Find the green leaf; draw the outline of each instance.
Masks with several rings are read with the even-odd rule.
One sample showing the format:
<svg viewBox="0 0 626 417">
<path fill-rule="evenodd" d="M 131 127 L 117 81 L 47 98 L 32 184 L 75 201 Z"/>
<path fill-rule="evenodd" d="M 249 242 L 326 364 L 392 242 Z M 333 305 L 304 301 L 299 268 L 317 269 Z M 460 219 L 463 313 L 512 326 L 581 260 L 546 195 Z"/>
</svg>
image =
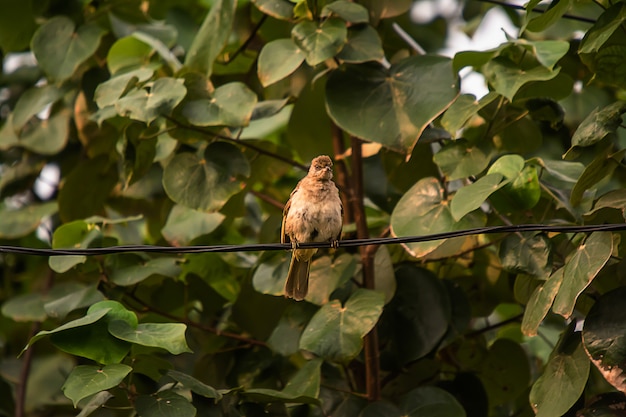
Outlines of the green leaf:
<svg viewBox="0 0 626 417">
<path fill-rule="evenodd" d="M 43 307 L 43 299 L 42 295 L 37 293 L 30 294 L 21 294 L 7 300 L 2 304 L 1 311 L 3 316 L 8 317 L 17 322 L 29 322 L 27 321 L 39 322 L 44 321 L 47 317 L 46 313 Z"/>
<path fill-rule="evenodd" d="M 523 69 L 516 66 L 509 60 L 503 57 L 497 57 L 487 62 L 483 67 L 483 72 L 486 78 L 498 93 L 512 101 L 518 90 L 524 85 L 532 81 L 545 81 L 550 80 L 557 76 L 560 70 L 559 68 L 552 70 L 543 66 L 538 66 L 528 69 Z"/>
<path fill-rule="evenodd" d="M 216 253 L 209 253 L 205 254 L 191 254 L 186 256 L 186 261 L 183 265 L 183 272 L 180 279 L 186 278 L 190 274 L 194 274 L 200 277 L 223 298 L 231 302 L 235 301 L 240 293 L 241 287 L 239 281 L 233 278 L 233 273 L 230 267 L 225 261 L 221 255 Z M 236 265 L 242 267 L 241 262 Z"/>
<path fill-rule="evenodd" d="M 622 122 L 622 116 L 626 111 L 626 102 L 618 101 L 600 109 L 596 108 L 592 113 L 588 115 L 578 127 L 574 133 L 571 143 L 572 147 L 576 146 L 585 147 L 590 146 L 605 138 L 608 134 L 615 133 Z"/>
<path fill-rule="evenodd" d="M 158 79 L 152 83 L 145 86 L 149 88 L 138 88 L 116 101 L 115 107 L 119 115 L 148 123 L 150 123 L 160 116 L 171 114 L 173 110 L 183 99 L 187 92 L 186 88 L 183 83 L 183 79 L 178 79 L 166 77 Z"/>
<path fill-rule="evenodd" d="M 552 273 L 548 279 L 534 290 L 526 306 L 521 326 L 522 333 L 527 336 L 536 336 L 539 326 L 549 311 L 562 284 L 564 276 L 564 268 L 562 267 Z"/>
<path fill-rule="evenodd" d="M 91 397 L 87 403 L 83 405 L 81 404 L 82 409 L 80 413 L 75 417 L 86 417 L 90 415 L 97 410 L 104 406 L 107 401 L 115 397 L 107 391 L 101 391 Z"/>
<path fill-rule="evenodd" d="M 587 31 L 580 44 L 579 51 L 580 54 L 588 54 L 599 51 L 606 42 L 610 39 L 613 34 L 626 20 L 626 4 L 619 2 L 606 9 L 596 21 L 592 28 Z"/>
<path fill-rule="evenodd" d="M 304 52 L 307 63 L 312 66 L 317 65 L 334 56 L 342 49 L 347 39 L 347 30 L 345 22 L 339 19 L 330 18 L 322 22 L 319 26 L 310 20 L 304 20 L 294 26 L 291 33 L 295 44 Z"/>
<path fill-rule="evenodd" d="M 184 64 L 189 70 L 201 73 L 208 77 L 211 75 L 214 62 L 227 42 L 230 34 L 233 23 L 237 2 L 234 0 L 217 0 L 212 3 L 212 7 L 204 20 L 193 41 L 186 56 Z"/>
<path fill-rule="evenodd" d="M 507 236 L 500 244 L 499 253 L 501 263 L 503 268 L 509 271 L 519 273 L 526 273 L 541 278 L 547 276 L 552 267 L 551 248 L 550 240 L 544 234 L 535 232 L 527 233 L 514 233 Z"/>
<path fill-rule="evenodd" d="M 452 312 L 449 296 L 441 280 L 429 271 L 409 264 L 404 264 L 396 269 L 397 290 L 395 296 L 387 306 L 381 320 L 383 324 L 381 328 L 390 332 L 391 348 L 395 359 L 402 366 L 421 358 L 433 351 L 447 332 Z"/>
<path fill-rule="evenodd" d="M 140 68 L 113 77 L 97 86 L 95 93 L 94 99 L 98 106 L 98 107 L 103 108 L 114 105 L 121 96 L 139 83 L 143 83 L 152 77 L 154 73 L 154 70 L 150 68 Z"/>
<path fill-rule="evenodd" d="M 478 146 L 472 146 L 464 139 L 459 139 L 446 145 L 433 156 L 433 160 L 445 175 L 451 180 L 461 179 L 480 174 L 488 166 L 489 160 L 489 155 L 482 149 Z"/>
<path fill-rule="evenodd" d="M 162 390 L 155 394 L 149 395 L 139 395 L 135 401 L 135 408 L 138 414 L 143 417 L 195 417 L 197 410 L 187 399 L 175 393 L 171 390 Z"/>
<path fill-rule="evenodd" d="M 50 334 L 51 340 L 57 348 L 70 354 L 87 358 L 103 364 L 120 363 L 130 350 L 131 345 L 112 336 L 108 330 L 109 323 L 113 321 L 124 321 L 133 326 L 137 326 L 137 317 L 133 312 L 126 310 L 118 301 L 102 301 L 93 305 L 88 309 L 86 317 L 102 311 L 106 313 L 102 319 L 79 327 L 75 326 L 59 331 L 60 327 Z"/>
<path fill-rule="evenodd" d="M 175 355 L 191 351 L 187 345 L 185 337 L 186 325 L 179 323 L 142 323 L 134 327 L 126 321 L 118 320 L 109 321 L 108 329 L 111 334 L 117 338 L 128 342 L 146 346 L 161 348 Z"/>
<path fill-rule="evenodd" d="M 606 152 L 599 153 L 596 157 L 584 170 L 578 179 L 572 190 L 570 197 L 570 203 L 574 206 L 578 206 L 582 202 L 585 192 L 591 188 L 603 179 L 611 174 L 621 163 L 622 158 L 626 155 L 626 149 L 622 149 L 614 153 Z"/>
<path fill-rule="evenodd" d="M 68 330 L 75 329 L 83 326 L 87 326 L 97 322 L 105 316 L 111 309 L 99 309 L 87 314 L 83 317 L 69 322 L 62 325 L 53 330 L 47 331 L 46 330 L 40 331 L 34 336 L 30 339 L 28 343 L 23 350 L 22 353 L 26 350 L 36 342 L 42 338 L 53 334 L 62 332 Z"/>
<path fill-rule="evenodd" d="M 56 213 L 58 209 L 57 203 L 53 201 L 44 203 L 36 203 L 17 210 L 8 210 L 5 208 L 0 211 L 0 238 L 5 239 L 14 239 L 25 236 L 36 230 L 42 221 L 48 217 Z"/>
<path fill-rule="evenodd" d="M 454 137 L 456 134 L 465 124 L 469 120 L 478 113 L 478 111 L 485 107 L 500 96 L 496 93 L 491 91 L 476 102 L 476 96 L 469 94 L 465 94 L 458 96 L 451 106 L 447 109 L 442 118 L 441 123 L 444 128 Z"/>
<path fill-rule="evenodd" d="M 552 2 L 545 12 L 529 20 L 529 21 L 526 25 L 526 29 L 532 32 L 539 32 L 543 31 L 561 19 L 564 14 L 570 9 L 572 1 L 570 0 L 561 0 Z M 527 5 L 528 14 L 531 14 L 532 7 Z"/>
<path fill-rule="evenodd" d="M 483 362 L 478 375 L 483 384 L 487 394 L 490 406 L 495 406 L 512 401 L 521 396 L 527 389 L 530 382 L 530 366 L 525 351 L 518 343 L 508 339 L 502 338 L 496 340 L 489 349 L 487 356 Z"/>
<path fill-rule="evenodd" d="M 370 63 L 355 65 L 347 65 L 331 73 L 326 84 L 326 102 L 328 113 L 335 123 L 349 133 L 363 139 L 379 143 L 392 149 L 410 153 L 425 128 L 452 103 L 458 93 L 458 79 L 452 71 L 451 60 L 438 56 L 423 55 L 407 58 L 393 65 L 388 70 L 378 63 Z M 419 84 L 419 90 L 412 87 Z"/>
<path fill-rule="evenodd" d="M 186 103 L 182 109 L 182 113 L 191 124 L 199 126 L 226 126 L 233 127 L 246 126 L 250 123 L 251 116 L 257 102 L 257 95 L 244 84 L 240 82 L 233 82 L 221 86 L 216 89 L 210 98 L 195 100 Z"/>
<path fill-rule="evenodd" d="M 439 388 L 432 386 L 424 386 L 415 389 L 406 394 L 400 402 L 400 406 L 403 416 L 416 417 L 465 417 L 465 411 L 453 395 Z"/>
<path fill-rule="evenodd" d="M 196 394 L 200 395 L 206 398 L 213 399 L 217 401 L 222 400 L 222 394 L 217 390 L 210 386 L 203 383 L 197 379 L 187 374 L 175 370 L 171 370 L 167 372 L 167 376 L 173 379 Z"/>
<path fill-rule="evenodd" d="M 259 266 L 256 269 L 252 278 L 252 284 L 255 290 L 263 294 L 278 295 L 283 295 L 285 281 L 288 271 L 290 260 L 290 256 L 287 252 L 280 253 L 268 255 L 261 258 Z"/>
<path fill-rule="evenodd" d="M 52 239 L 52 246 L 55 249 L 68 248 L 85 248 L 89 247 L 90 243 L 101 237 L 101 233 L 99 229 L 83 221 L 80 220 L 64 224 L 55 230 Z M 52 270 L 59 273 L 63 273 L 77 265 L 85 262 L 88 258 L 83 255 L 67 255 L 65 256 L 51 256 L 49 259 L 49 265 Z"/>
<path fill-rule="evenodd" d="M 215 230 L 223 221 L 225 217 L 222 213 L 206 213 L 194 210 L 181 205 L 174 205 L 161 232 L 163 236 L 171 245 L 178 246 L 186 245 L 194 239 L 200 236 L 208 234 Z"/>
<path fill-rule="evenodd" d="M 267 341 L 269 347 L 275 352 L 284 356 L 289 356 L 299 351 L 299 341 L 302 333 L 306 325 L 317 310 L 316 307 L 308 303 L 293 303 L 286 308 L 278 323 L 275 327 Z"/>
<path fill-rule="evenodd" d="M 374 327 L 381 313 L 384 302 L 383 295 L 369 290 L 359 289 L 347 300 L 344 306 L 337 300 L 332 301 L 322 307 L 313 317 L 304 331 L 300 341 L 300 348 L 312 352 L 321 357 L 338 362 L 344 362 L 353 358 L 362 350 L 362 338 Z"/>
<path fill-rule="evenodd" d="M 93 23 L 80 26 L 76 32 L 74 22 L 65 16 L 55 16 L 38 28 L 31 41 L 31 48 L 37 60 L 38 64 L 51 80 L 58 83 L 65 81 L 72 76 L 79 66 L 96 52 L 102 37 L 106 32 L 97 25 Z"/>
<path fill-rule="evenodd" d="M 564 266 L 564 280 L 555 299 L 553 307 L 554 312 L 561 315 L 566 318 L 570 318 L 578 297 L 596 276 L 611 256 L 613 248 L 613 241 L 611 232 L 594 232 L 581 244 Z"/>
<path fill-rule="evenodd" d="M 81 365 L 74 368 L 68 377 L 62 388 L 65 395 L 73 401 L 74 407 L 76 407 L 79 401 L 99 392 L 115 387 L 132 371 L 132 367 L 122 364 L 112 364 L 101 367 Z"/>
<path fill-rule="evenodd" d="M 458 222 L 454 220 L 449 205 L 444 198 L 444 192 L 438 180 L 429 176 L 419 181 L 404 194 L 393 210 L 390 221 L 392 234 L 396 236 L 420 236 L 479 227 L 484 224 L 483 217 L 474 213 L 470 213 Z M 406 244 L 405 248 L 414 256 L 418 257 L 427 255 L 435 250 L 450 240 L 439 240 Z M 460 237 L 459 241 L 464 242 L 466 238 Z"/>
<path fill-rule="evenodd" d="M 508 181 L 503 188 L 494 193 L 492 197 L 491 202 L 500 210 L 507 213 L 516 211 L 520 209 L 530 209 L 537 204 L 541 196 L 541 191 L 537 171 L 534 166 L 524 166 L 524 161 L 522 157 L 518 155 L 504 155 L 497 160 L 488 170 L 488 174 L 499 173 L 503 175 Z"/>
<path fill-rule="evenodd" d="M 288 0 L 252 0 L 252 2 L 259 10 L 268 15 L 280 20 L 290 20 L 293 16 L 294 4 Z"/>
<path fill-rule="evenodd" d="M 451 201 L 450 205 L 451 213 L 454 219 L 458 221 L 468 213 L 479 208 L 486 200 L 493 193 L 508 183 L 508 181 L 502 181 L 504 177 L 500 174 L 495 173 L 486 175 L 475 182 L 459 189 L 455 194 Z"/>
<path fill-rule="evenodd" d="M 20 97 L 13 110 L 13 115 L 12 124 L 14 131 L 18 134 L 26 124 L 29 121 L 36 115 L 48 106 L 53 104 L 64 96 L 64 90 L 52 85 L 45 85 L 40 87 L 34 87 L 24 92 Z"/>
<path fill-rule="evenodd" d="M 271 403 L 275 402 L 319 404 L 318 396 L 320 387 L 321 375 L 320 369 L 323 362 L 321 359 L 315 359 L 306 362 L 304 366 L 292 377 L 282 391 L 261 388 L 249 389 L 243 392 L 244 396 L 256 402 L 266 402 Z"/>
<path fill-rule="evenodd" d="M 250 173 L 250 167 L 246 158 L 236 146 L 223 142 L 214 142 L 206 148 L 204 158 L 200 159 L 197 155 L 188 152 L 177 154 L 166 167 L 163 174 L 163 187 L 170 198 L 177 203 L 197 210 L 208 211 L 217 211 L 225 204 L 227 200 L 242 189 L 242 182 L 238 179 L 243 176 L 247 177 Z"/>
<path fill-rule="evenodd" d="M 384 57 L 384 52 L 381 39 L 377 31 L 368 24 L 363 26 L 351 27 L 348 32 L 348 41 L 336 57 L 346 63 L 360 63 L 370 61 L 381 61 Z"/>
<path fill-rule="evenodd" d="M 291 39 L 277 39 L 266 44 L 259 54 L 257 71 L 258 77 L 262 85 L 266 87 L 288 76 L 296 70 L 306 58 L 303 53 Z"/>
<path fill-rule="evenodd" d="M 145 32 L 137 31 L 131 35 L 142 42 L 146 43 L 154 49 L 168 65 L 173 73 L 177 72 L 181 69 L 182 65 L 176 56 L 167 46 L 162 40 Z"/>
<path fill-rule="evenodd" d="M 67 283 L 66 285 L 60 284 L 53 287 L 45 301 L 43 307 L 47 315 L 52 318 L 63 319 L 69 313 L 77 309 L 87 307 L 104 300 L 104 297 L 95 284 L 86 286 L 76 283 Z"/>
<path fill-rule="evenodd" d="M 626 311 L 623 300 L 626 293 L 626 287 L 619 287 L 601 296 L 594 304 L 585 319 L 582 335 L 584 346 L 591 360 L 607 381 L 620 391 L 626 389 L 625 367 L 626 359 L 626 319 Z"/>
<path fill-rule="evenodd" d="M 180 263 L 183 259 L 172 257 L 160 257 L 158 258 L 150 259 L 144 262 L 135 263 L 125 267 L 119 267 L 114 269 L 110 277 L 110 281 L 117 285 L 124 286 L 129 286 L 137 284 L 151 276 L 158 275 L 174 278 L 178 277 L 181 271 Z"/>
<path fill-rule="evenodd" d="M 107 56 L 107 64 L 110 74 L 124 76 L 129 71 L 148 70 L 144 67 L 150 63 L 150 59 L 155 50 L 149 45 L 132 36 L 126 36 L 116 41 L 109 50 Z"/>
<path fill-rule="evenodd" d="M 362 5 L 345 0 L 338 0 L 324 6 L 322 10 L 321 17 L 325 18 L 333 14 L 343 19 L 348 22 L 356 24 L 361 23 L 369 23 L 369 11 Z"/>
<path fill-rule="evenodd" d="M 36 118 L 32 120 L 36 123 L 30 124 L 23 129 L 18 136 L 15 132 L 15 128 L 13 124 L 13 115 L 10 114 L 7 121 L 0 129 L 0 150 L 5 150 L 15 147 L 20 147 L 42 155 L 52 155 L 58 153 L 66 146 L 70 132 L 69 126 L 71 115 L 69 109 L 64 108 L 52 114 L 48 119 L 42 120 Z"/>
<path fill-rule="evenodd" d="M 589 211 L 586 215 L 592 215 L 604 208 L 612 208 L 620 210 L 622 212 L 622 216 L 626 219 L 626 190 L 622 189 L 611 191 L 603 195 L 598 199 L 594 205 L 593 210 Z"/>
<path fill-rule="evenodd" d="M 574 405 L 582 393 L 588 379 L 590 364 L 580 339 L 580 333 L 571 333 L 567 329 L 558 344 L 555 348 L 543 373 L 533 385 L 530 394 L 531 405 L 537 417 L 549 417 L 562 415 Z"/>
<path fill-rule="evenodd" d="M 352 255 L 343 254 L 331 261 L 330 257 L 326 256 L 315 259 L 311 264 L 309 288 L 306 298 L 306 300 L 314 304 L 323 305 L 328 302 L 333 291 L 347 282 L 354 276 L 357 268 L 357 263 Z M 286 276 L 286 272 L 282 275 L 283 281 Z"/>
</svg>

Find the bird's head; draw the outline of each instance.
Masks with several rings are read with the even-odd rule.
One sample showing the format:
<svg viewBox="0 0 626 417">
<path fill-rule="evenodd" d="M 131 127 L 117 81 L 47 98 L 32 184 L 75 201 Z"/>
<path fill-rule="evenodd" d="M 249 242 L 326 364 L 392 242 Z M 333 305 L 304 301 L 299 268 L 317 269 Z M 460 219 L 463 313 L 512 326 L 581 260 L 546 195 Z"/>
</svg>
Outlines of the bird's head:
<svg viewBox="0 0 626 417">
<path fill-rule="evenodd" d="M 332 169 L 333 164 L 331 158 L 325 155 L 321 155 L 313 159 L 309 171 L 309 175 L 317 179 L 329 180 L 332 179 L 333 174 Z"/>
</svg>

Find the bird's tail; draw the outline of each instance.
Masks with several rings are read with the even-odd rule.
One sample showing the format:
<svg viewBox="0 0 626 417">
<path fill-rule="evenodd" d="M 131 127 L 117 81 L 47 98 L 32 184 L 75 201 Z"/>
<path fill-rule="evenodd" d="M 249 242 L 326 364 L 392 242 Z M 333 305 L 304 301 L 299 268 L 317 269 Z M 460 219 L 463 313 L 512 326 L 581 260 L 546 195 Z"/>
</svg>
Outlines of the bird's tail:
<svg viewBox="0 0 626 417">
<path fill-rule="evenodd" d="M 308 291 L 308 285 L 311 260 L 298 260 L 295 254 L 292 256 L 284 291 L 285 296 L 300 301 L 304 299 Z"/>
</svg>

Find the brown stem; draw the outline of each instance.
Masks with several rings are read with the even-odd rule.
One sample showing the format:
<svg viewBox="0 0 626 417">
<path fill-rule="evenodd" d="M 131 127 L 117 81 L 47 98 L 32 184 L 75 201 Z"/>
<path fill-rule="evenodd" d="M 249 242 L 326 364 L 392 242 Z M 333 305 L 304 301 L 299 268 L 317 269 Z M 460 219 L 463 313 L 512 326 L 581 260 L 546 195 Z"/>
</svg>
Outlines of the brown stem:
<svg viewBox="0 0 626 417">
<path fill-rule="evenodd" d="M 261 200 L 277 208 L 282 211 L 284 208 L 284 203 L 281 202 L 277 200 L 272 197 L 254 190 L 250 190 L 249 192 Z"/>
<path fill-rule="evenodd" d="M 268 16 L 264 14 L 259 21 L 252 30 L 251 34 L 249 36 L 242 44 L 228 59 L 223 65 L 227 65 L 234 61 L 236 57 L 246 49 L 250 44 L 253 40 L 259 30 L 266 20 Z"/>
<path fill-rule="evenodd" d="M 27 384 L 34 356 L 34 347 L 30 346 L 24 354 L 18 383 L 16 389 L 16 401 L 14 413 L 14 417 L 25 417 L 25 402 L 27 390 Z M 44 294 L 48 292 L 53 285 L 54 281 L 54 273 L 52 270 L 48 270 L 43 290 Z M 38 333 L 41 327 L 41 322 L 34 322 L 31 327 L 28 340 L 29 340 Z"/>
<path fill-rule="evenodd" d="M 343 132 L 336 124 L 332 123 L 331 128 L 332 140 L 335 157 L 335 169 L 337 182 L 343 193 L 341 196 L 344 210 L 344 224 L 352 223 L 354 221 L 353 210 L 351 204 L 353 200 L 352 195 L 352 188 L 350 185 L 350 178 L 345 158 L 343 156 L 345 153 L 345 147 L 343 139 Z"/>
<path fill-rule="evenodd" d="M 369 234 L 365 212 L 364 203 L 364 198 L 362 160 L 362 142 L 359 138 L 352 137 L 352 191 L 351 200 L 357 231 L 357 237 L 363 239 L 369 238 Z M 380 399 L 380 378 L 379 355 L 377 329 L 375 326 L 364 338 L 366 385 L 367 396 L 369 401 L 376 401 Z M 360 251 L 363 268 L 363 284 L 364 288 L 373 290 L 375 286 L 374 259 L 375 249 L 370 249 L 369 246 L 361 246 Z"/>
</svg>

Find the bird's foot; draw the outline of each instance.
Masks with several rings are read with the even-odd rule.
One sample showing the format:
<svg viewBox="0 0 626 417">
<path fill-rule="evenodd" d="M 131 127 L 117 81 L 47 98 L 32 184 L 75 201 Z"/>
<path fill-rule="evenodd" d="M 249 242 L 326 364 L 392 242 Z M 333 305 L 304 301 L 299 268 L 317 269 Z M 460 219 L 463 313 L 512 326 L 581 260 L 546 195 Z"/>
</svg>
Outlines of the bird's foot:
<svg viewBox="0 0 626 417">
<path fill-rule="evenodd" d="M 330 241 L 330 247 L 333 249 L 337 249 L 339 246 L 339 241 L 338 239 L 334 239 Z"/>
</svg>

